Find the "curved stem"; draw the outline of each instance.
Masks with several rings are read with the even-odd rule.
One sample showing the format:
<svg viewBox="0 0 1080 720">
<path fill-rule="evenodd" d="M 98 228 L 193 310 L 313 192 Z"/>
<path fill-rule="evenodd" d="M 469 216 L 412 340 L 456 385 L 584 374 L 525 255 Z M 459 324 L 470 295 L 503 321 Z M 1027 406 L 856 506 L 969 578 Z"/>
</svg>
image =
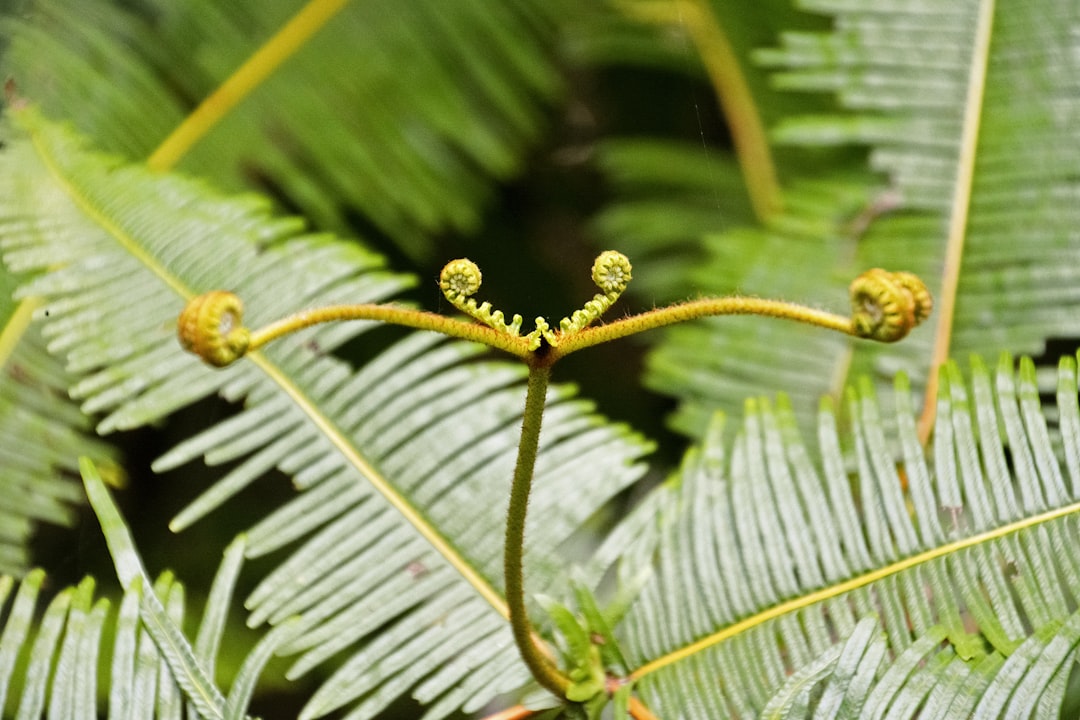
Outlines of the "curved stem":
<svg viewBox="0 0 1080 720">
<path fill-rule="evenodd" d="M 741 62 L 720 21 L 708 2 L 701 0 L 653 0 L 649 2 L 636 1 L 616 3 L 627 15 L 647 22 L 682 26 L 694 44 L 715 91 L 716 98 L 724 115 L 755 214 L 759 220 L 765 221 L 779 214 L 783 208 L 783 199 L 775 162 L 757 100 L 752 94 Z"/>
<path fill-rule="evenodd" d="M 249 352 L 257 349 L 273 340 L 301 329 L 323 323 L 350 320 L 371 320 L 442 333 L 448 336 L 478 342 L 526 359 L 530 356 L 527 340 L 486 326 L 458 320 L 433 313 L 400 306 L 385 304 L 351 304 L 324 307 L 299 312 L 251 332 Z"/>
<path fill-rule="evenodd" d="M 528 617 L 525 601 L 523 566 L 523 553 L 527 507 L 537 455 L 546 392 L 551 372 L 549 366 L 530 363 L 526 403 L 517 460 L 514 473 L 507 516 L 504 556 L 504 569 L 506 596 L 514 637 L 522 658 L 536 680 L 543 686 L 563 699 L 570 681 L 555 665 L 539 645 Z"/>
<path fill-rule="evenodd" d="M 590 327 L 557 339 L 557 343 L 546 360 L 549 364 L 575 351 L 642 332 L 703 317 L 725 315 L 756 315 L 788 319 L 852 335 L 856 333 L 850 318 L 789 302 L 748 297 L 729 296 L 718 298 L 709 298 L 685 302 L 623 318 L 603 325 Z"/>
</svg>

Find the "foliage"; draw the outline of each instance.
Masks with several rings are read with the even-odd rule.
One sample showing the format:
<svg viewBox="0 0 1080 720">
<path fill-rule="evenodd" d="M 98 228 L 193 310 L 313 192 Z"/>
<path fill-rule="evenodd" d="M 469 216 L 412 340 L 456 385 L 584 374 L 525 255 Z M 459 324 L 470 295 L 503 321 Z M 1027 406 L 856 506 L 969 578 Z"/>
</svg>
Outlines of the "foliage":
<svg viewBox="0 0 1080 720">
<path fill-rule="evenodd" d="M 719 0 L 625 0 L 605 6 L 535 0 L 232 2 L 24 0 L 0 18 L 7 101 L 0 133 L 0 366 L 0 563 L 4 631 L 0 639 L 0 699 L 18 717 L 163 716 L 242 717 L 258 706 L 257 677 L 273 654 L 289 658 L 288 679 L 314 676 L 299 717 L 374 717 L 410 694 L 429 718 L 517 705 L 593 717 L 612 699 L 617 718 L 1046 716 L 1074 709 L 1080 571 L 1073 559 L 1080 505 L 1080 416 L 1075 359 L 1064 357 L 1056 374 L 1014 355 L 1043 353 L 1051 340 L 1076 336 L 1077 17 L 1052 0 L 1007 7 L 981 0 L 939 5 L 857 0 L 736 4 Z M 554 373 L 586 386 L 547 385 L 523 559 L 527 609 L 537 640 L 570 680 L 563 699 L 540 688 L 517 653 L 502 558 L 505 511 L 523 420 L 525 367 L 422 330 L 396 334 L 367 321 L 310 326 L 215 371 L 180 349 L 176 319 L 189 299 L 216 289 L 236 293 L 251 328 L 325 304 L 376 303 L 440 310 L 433 268 L 469 246 L 498 305 L 522 310 L 556 299 L 576 332 L 619 297 L 606 287 L 579 315 L 589 273 L 566 262 L 612 246 L 631 256 L 635 279 L 608 317 L 691 295 L 769 295 L 842 310 L 851 278 L 872 266 L 919 272 L 935 292 L 936 312 L 902 344 L 874 345 L 812 327 L 759 318 L 713 318 L 637 336 L 649 349 L 646 369 L 589 347 L 603 382 L 568 361 Z M 151 580 L 101 476 L 122 496 L 155 480 L 151 472 L 187 475 L 197 484 L 169 526 L 190 535 L 236 535 L 216 576 Z M 95 600 L 96 578 L 56 593 L 29 563 L 36 523 L 70 524 L 85 494 L 104 531 L 122 590 Z M 590 197 L 592 242 L 561 239 L 511 202 L 554 172 L 544 153 L 560 134 L 584 134 L 552 156 L 605 179 L 604 197 Z M 691 437 L 689 449 L 637 414 L 656 442 L 595 410 L 608 382 L 626 397 L 655 398 L 641 386 L 678 398 L 671 426 Z M 620 84 L 628 76 L 690 91 L 680 110 Z M 731 144 L 713 144 L 702 110 L 715 89 Z M 183 634 L 188 592 L 208 597 L 194 641 Z M 261 634 L 252 648 L 230 609 L 241 585 L 246 624 Z M 450 302 L 495 327 L 505 319 L 463 297 Z M 163 450 L 147 469 L 134 445 L 150 434 Z M 999 357 L 998 366 L 944 364 L 950 355 Z M 266 491 L 284 474 L 296 489 L 285 498 Z M 237 669 L 217 666 L 222 654 L 245 657 Z M 619 102 L 655 119 L 624 118 Z"/>
<path fill-rule="evenodd" d="M 71 525 L 74 519 L 73 507 L 81 501 L 82 494 L 65 474 L 76 472 L 78 456 L 87 455 L 106 462 L 110 456 L 109 447 L 95 440 L 89 430 L 92 421 L 67 402 L 66 390 L 73 380 L 58 359 L 47 351 L 38 327 L 29 323 L 35 304 L 32 300 L 18 304 L 5 302 L 4 332 L 0 336 L 0 358 L 6 371 L 4 383 L 0 383 L 0 435 L 6 439 L 0 447 L 0 457 L 4 472 L 4 489 L 0 502 L 0 572 L 19 576 L 29 570 L 28 548 L 35 523 L 44 522 Z M 5 297 L 10 298 L 16 277 L 3 272 Z"/>
<path fill-rule="evenodd" d="M 682 400 L 674 422 L 679 429 L 699 436 L 715 407 L 735 412 L 745 396 L 782 390 L 790 394 L 801 418 L 809 422 L 818 395 L 838 396 L 849 378 L 868 373 L 884 379 L 903 369 L 920 389 L 949 354 L 1042 353 L 1047 337 L 1075 335 L 1069 310 L 1076 284 L 1076 204 L 1066 201 L 1077 193 L 1074 124 L 1076 105 L 1071 11 L 1052 1 L 1026 7 L 1017 21 L 992 2 L 961 2 L 940 10 L 908 3 L 822 2 L 803 3 L 806 9 L 835 16 L 835 29 L 828 32 L 785 31 L 773 48 L 759 50 L 754 57 L 777 70 L 773 84 L 790 91 L 835 93 L 840 109 L 779 117 L 774 134 L 778 164 L 792 147 L 826 148 L 851 142 L 869 146 L 869 157 L 855 165 L 847 154 L 820 155 L 788 172 L 781 209 L 754 228 L 738 223 L 706 239 L 706 258 L 698 257 L 675 282 L 708 293 L 776 294 L 829 305 L 839 303 L 849 278 L 867 266 L 902 267 L 926 278 L 939 303 L 936 334 L 928 329 L 897 348 L 857 345 L 801 327 L 725 322 L 725 330 L 686 326 L 670 333 L 650 359 L 647 383 Z M 681 188 L 678 196 L 709 194 L 707 174 Z M 642 154 L 636 165 L 626 156 L 618 160 L 620 177 L 654 159 Z M 865 165 L 887 175 L 885 182 L 869 180 L 860 173 Z M 667 227 L 655 213 L 637 220 L 646 227 Z M 661 249 L 669 236 L 653 233 Z"/>
</svg>

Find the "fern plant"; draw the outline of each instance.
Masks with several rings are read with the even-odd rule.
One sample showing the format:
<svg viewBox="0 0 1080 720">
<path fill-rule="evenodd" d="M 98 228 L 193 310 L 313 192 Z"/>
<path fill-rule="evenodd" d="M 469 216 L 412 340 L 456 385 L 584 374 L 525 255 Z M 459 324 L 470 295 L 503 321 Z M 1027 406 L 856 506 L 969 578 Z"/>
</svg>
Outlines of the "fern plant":
<svg viewBox="0 0 1080 720">
<path fill-rule="evenodd" d="M 299 716 L 373 717 L 410 694 L 433 719 L 462 710 L 509 718 L 597 715 L 610 703 L 616 717 L 1040 717 L 1073 712 L 1080 576 L 1071 557 L 1080 498 L 1080 420 L 1075 359 L 1061 359 L 1053 408 L 1040 406 L 1054 373 L 1012 359 L 1072 330 L 1075 67 L 1076 17 L 1056 3 L 1007 7 L 975 1 L 942 8 L 823 0 L 809 9 L 830 15 L 832 26 L 771 2 L 751 11 L 717 0 L 632 1 L 599 8 L 545 2 L 287 3 L 57 3 L 33 0 L 3 16 L 6 108 L 0 152 L 0 235 L 6 291 L 0 347 L 5 558 L 0 673 L 5 712 L 20 717 L 243 717 L 270 655 L 288 657 L 287 677 L 316 676 Z M 442 278 L 442 314 L 428 263 L 441 231 L 475 232 L 497 185 L 521 169 L 560 105 L 575 108 L 577 87 L 558 78 L 630 61 L 719 94 L 733 149 L 686 153 L 664 138 L 602 138 L 597 159 L 618 192 L 593 225 L 599 237 L 637 221 L 634 237 L 602 239 L 633 257 L 635 284 L 622 255 L 603 253 L 594 274 L 601 292 L 560 324 L 509 317 L 473 300 L 480 272 L 472 263 L 452 262 Z M 152 583 L 102 479 L 148 481 L 116 439 L 215 394 L 232 405 L 153 461 L 153 471 L 223 467 L 169 527 L 196 535 L 215 522 L 239 532 L 216 575 L 181 586 L 168 572 Z M 575 387 L 546 382 L 551 363 L 568 353 L 644 330 L 639 341 L 654 345 L 643 382 L 682 399 L 672 425 L 696 437 L 676 468 L 641 433 L 602 417 Z M 27 562 L 33 522 L 68 522 L 84 488 L 103 529 L 123 592 L 96 600 L 93 579 L 44 599 L 45 576 Z M 228 611 L 244 557 L 255 560 L 243 621 L 263 634 L 234 672 L 217 666 L 219 652 L 244 645 Z M 787 315 L 864 337 L 872 324 L 926 325 L 899 344 L 876 345 L 802 324 L 710 316 L 735 311 Z M 935 294 L 935 314 L 910 276 L 870 272 L 855 284 L 855 319 L 833 316 L 851 279 L 873 266 L 919 272 Z M 499 274 L 525 290 L 539 284 L 522 243 L 513 266 L 487 271 L 500 306 Z M 292 478 L 294 496 L 239 512 L 276 471 Z M 197 633 L 185 637 L 186 593 L 208 597 Z M 1001 358 L 993 372 L 982 361 L 936 366 L 956 350 Z M 724 218 L 683 214 L 687 197 L 704 197 Z M 836 91 L 839 103 L 805 102 L 789 89 Z M 183 341 L 225 367 L 213 370 L 181 348 Z M 417 330 L 393 336 L 372 322 L 390 320 Z M 731 213 L 717 187 L 742 188 Z M 647 307 L 700 291 L 702 298 L 648 311 Z M 869 160 L 834 144 L 870 145 Z M 790 297 L 816 307 L 761 300 L 758 295 Z M 488 357 L 484 343 L 526 363 Z M 482 233 L 467 254 L 492 252 Z M 623 190 L 644 201 L 628 215 Z M 374 244 L 341 237 L 362 228 Z"/>
</svg>

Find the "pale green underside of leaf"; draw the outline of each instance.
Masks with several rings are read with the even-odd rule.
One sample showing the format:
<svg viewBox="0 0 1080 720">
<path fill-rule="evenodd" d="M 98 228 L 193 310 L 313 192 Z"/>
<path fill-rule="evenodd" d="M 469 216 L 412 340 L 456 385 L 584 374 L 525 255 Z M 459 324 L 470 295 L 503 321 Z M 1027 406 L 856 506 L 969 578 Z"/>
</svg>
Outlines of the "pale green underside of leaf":
<svg viewBox="0 0 1080 720">
<path fill-rule="evenodd" d="M 266 635 L 248 655 L 226 699 L 213 682 L 214 663 L 245 548 L 241 537 L 227 548 L 200 620 L 196 647 L 192 647 L 181 631 L 186 613 L 185 588 L 166 571 L 152 586 L 125 525 L 93 464 L 85 460 L 82 467 L 89 497 L 113 552 L 124 593 L 118 607 L 105 598 L 93 601 L 95 582 L 88 577 L 78 587 L 62 589 L 41 612 L 44 571 L 30 571 L 12 596 L 12 578 L 0 575 L 0 607 L 3 629 L 0 639 L 0 711 L 8 710 L 4 717 L 52 717 L 91 720 L 100 716 L 99 697 L 107 698 L 107 718 L 120 719 L 140 717 L 171 718 L 194 717 L 225 720 L 242 720 L 250 700 L 253 680 L 289 625 L 283 625 Z"/>
<path fill-rule="evenodd" d="M 248 598 L 252 625 L 299 616 L 299 639 L 285 649 L 302 654 L 291 672 L 295 676 L 348 649 L 344 664 L 313 698 L 303 716 L 312 718 L 342 705 L 353 705 L 352 717 L 369 717 L 405 691 L 430 704 L 430 717 L 479 706 L 529 680 L 511 639 L 501 598 L 502 503 L 512 472 L 524 400 L 522 366 L 474 360 L 479 347 L 415 333 L 356 371 L 327 353 L 370 326 L 348 322 L 304 331 L 220 372 L 181 351 L 175 337 L 175 318 L 189 294 L 228 287 L 246 301 L 246 323 L 253 327 L 308 306 L 382 300 L 409 282 L 381 269 L 381 260 L 353 244 L 300 234 L 297 221 L 272 217 L 257 199 L 222 199 L 194 182 L 117 164 L 83 152 L 71 136 L 28 115 L 31 142 L 13 139 L 4 155 L 0 210 L 0 242 L 6 262 L 23 269 L 63 266 L 28 284 L 22 293 L 43 296 L 44 332 L 50 344 L 82 378 L 71 390 L 88 412 L 103 413 L 101 431 L 138 426 L 215 391 L 245 405 L 242 411 L 185 442 L 155 463 L 159 470 L 205 455 L 210 464 L 233 462 L 236 467 L 177 517 L 176 526 L 187 525 L 275 467 L 293 476 L 302 493 L 251 529 L 247 553 L 258 556 L 306 539 Z M 637 460 L 650 446 L 625 428 L 604 422 L 567 388 L 555 388 L 546 414 L 531 511 L 546 520 L 531 527 L 526 548 L 529 587 L 559 592 L 566 562 L 557 549 L 613 496 L 642 474 Z"/>
<path fill-rule="evenodd" d="M 889 177 L 887 185 L 850 175 L 849 154 L 823 155 L 821 164 L 791 170 L 785 184 L 786 211 L 763 228 L 728 229 L 720 222 L 706 242 L 707 260 L 698 260 L 689 274 L 666 273 L 672 293 L 687 286 L 706 294 L 740 293 L 773 296 L 844 311 L 846 286 L 860 271 L 876 266 L 917 272 L 937 294 L 941 290 L 950 216 L 966 212 L 957 299 L 950 337 L 951 355 L 1042 352 L 1048 336 L 1077 336 L 1080 277 L 1080 189 L 1075 170 L 1080 162 L 1076 8 L 1049 0 L 1017 6 L 1001 3 L 995 10 L 987 58 L 973 53 L 979 3 L 803 2 L 806 9 L 833 16 L 835 29 L 828 33 L 784 33 L 781 48 L 757 54 L 774 71 L 779 88 L 834 93 L 848 114 L 786 119 L 775 129 L 779 152 L 854 144 L 870 147 L 869 168 Z M 670 331 L 649 360 L 648 385 L 681 399 L 672 425 L 686 433 L 702 435 L 714 408 L 736 413 L 744 397 L 781 390 L 790 393 L 800 424 L 808 428 L 817 396 L 838 392 L 847 378 L 867 373 L 883 379 L 903 369 L 918 391 L 928 375 L 937 315 L 905 342 L 886 347 L 827 339 L 798 326 L 724 320 Z M 987 70 L 972 174 L 965 174 L 959 163 L 971 66 L 982 62 Z M 649 246 L 643 257 L 661 257 L 673 239 L 666 218 L 682 208 L 657 192 L 655 210 L 637 215 L 641 231 L 635 244 Z M 631 162 L 640 174 L 632 202 L 644 206 L 653 157 L 628 155 L 620 171 L 624 177 Z M 704 196 L 723 183 L 702 173 L 696 192 L 684 184 L 680 197 Z M 956 188 L 969 183 L 970 203 L 954 207 Z M 605 219 L 634 210 L 629 201 L 606 212 Z"/>
<path fill-rule="evenodd" d="M 516 0 L 493 5 L 483 0 L 426 0 L 406 3 L 378 0 L 350 3 L 182 159 L 182 167 L 233 188 L 271 187 L 323 228 L 345 228 L 347 208 L 356 208 L 409 253 L 425 255 L 432 232 L 475 230 L 493 178 L 504 179 L 519 171 L 523 155 L 544 125 L 543 105 L 558 95 L 560 83 L 549 55 L 557 3 Z M 301 7 L 292 0 L 221 3 L 211 0 L 177 3 L 165 0 L 143 3 L 145 15 L 135 15 L 114 3 L 89 0 L 74 5 L 54 0 L 35 0 L 21 16 L 0 18 L 0 32 L 11 39 L 1 66 L 4 77 L 14 77 L 20 94 L 42 104 L 53 116 L 70 118 L 104 148 L 137 160 L 150 154 L 197 101 L 204 99 Z"/>
<path fill-rule="evenodd" d="M 182 718 L 184 709 L 183 695 L 139 615 L 141 584 L 126 593 L 118 608 L 105 599 L 93 600 L 94 582 L 87 579 L 76 588 L 66 588 L 50 601 L 39 619 L 33 612 L 42 612 L 40 595 L 44 573 L 36 569 L 21 582 L 18 593 L 11 597 L 3 624 L 3 648 L 0 652 L 0 699 L 6 698 L 8 717 L 37 717 L 98 718 L 98 691 L 107 692 L 109 718 L 145 717 Z M 182 587 L 165 574 L 155 587 L 169 607 L 170 624 L 180 622 L 185 612 Z M 220 713 L 206 712 L 197 717 L 223 717 Z M 102 632 L 107 625 L 111 629 L 107 635 Z"/>
<path fill-rule="evenodd" d="M 620 575 L 640 574 L 643 561 L 653 566 L 653 575 L 619 629 L 622 648 L 633 668 L 671 661 L 645 673 L 637 685 L 651 710 L 661 718 L 722 718 L 762 713 L 769 717 L 882 717 L 885 710 L 903 717 L 989 717 L 1046 717 L 1058 714 L 1080 641 L 1080 566 L 1073 551 L 1079 531 L 1075 506 L 1080 500 L 1080 418 L 1075 361 L 1066 357 L 1059 372 L 1058 410 L 1064 461 L 1055 456 L 1039 401 L 1033 364 L 1023 360 L 1018 374 L 1005 357 L 995 373 L 976 363 L 969 386 L 951 365 L 941 388 L 933 447 L 925 452 L 917 441 L 910 389 L 902 382 L 896 389 L 895 432 L 883 433 L 883 412 L 868 383 L 849 396 L 854 424 L 849 442 L 838 435 L 833 411 L 824 405 L 814 449 L 803 442 L 788 404 L 751 403 L 732 444 L 715 424 L 703 446 L 689 453 L 679 474 L 645 504 L 645 514 L 632 518 L 633 532 L 613 534 L 629 545 Z M 953 544 L 1067 506 L 1067 514 L 954 548 Z M 938 548 L 948 551 L 910 567 L 875 575 L 890 565 Z M 794 603 L 771 619 L 739 626 L 739 622 L 785 603 Z M 867 580 L 846 591 L 843 584 L 861 576 Z"/>
<path fill-rule="evenodd" d="M 95 439 L 90 431 L 91 423 L 67 397 L 67 388 L 74 379 L 64 371 L 62 363 L 46 351 L 38 327 L 26 327 L 29 309 L 10 298 L 17 279 L 0 266 L 0 388 L 0 501 L 0 573 L 18 576 L 30 569 L 29 542 L 36 524 L 42 522 L 69 526 L 74 519 L 73 508 L 83 501 L 83 493 L 74 479 L 79 455 L 92 455 L 103 460 L 111 455 L 105 444 Z"/>
</svg>

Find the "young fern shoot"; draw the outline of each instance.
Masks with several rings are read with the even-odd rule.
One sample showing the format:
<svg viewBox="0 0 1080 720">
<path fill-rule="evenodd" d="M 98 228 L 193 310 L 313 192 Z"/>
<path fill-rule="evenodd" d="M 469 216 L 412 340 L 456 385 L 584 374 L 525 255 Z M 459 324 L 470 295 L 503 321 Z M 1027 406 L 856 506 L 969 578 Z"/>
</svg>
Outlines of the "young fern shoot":
<svg viewBox="0 0 1080 720">
<path fill-rule="evenodd" d="M 844 316 L 783 301 L 734 296 L 687 301 L 633 315 L 601 325 L 593 325 L 616 302 L 632 278 L 632 266 L 624 254 L 608 250 L 596 258 L 591 274 L 600 292 L 554 328 L 542 317 L 535 318 L 533 330 L 522 336 L 523 316 L 514 314 L 508 324 L 504 313 L 474 299 L 483 279 L 479 268 L 466 258 L 450 261 L 441 272 L 439 284 L 448 301 L 475 322 L 467 322 L 394 304 L 352 304 L 302 311 L 253 332 L 242 326 L 242 302 L 234 294 L 217 290 L 192 299 L 179 317 L 178 330 L 181 345 L 215 367 L 224 367 L 280 336 L 320 323 L 345 320 L 373 320 L 441 333 L 451 337 L 482 343 L 523 359 L 529 370 L 524 416 L 509 501 L 504 552 L 504 582 L 510 623 L 519 652 L 536 681 L 564 700 L 573 683 L 569 675 L 556 665 L 548 648 L 533 629 L 526 612 L 522 562 L 527 506 L 536 462 L 546 394 L 553 363 L 572 352 L 664 326 L 717 315 L 756 315 L 786 319 L 819 326 L 857 337 L 884 342 L 897 342 L 930 315 L 933 301 L 924 283 L 914 274 L 872 268 L 850 283 L 851 315 Z"/>
</svg>

